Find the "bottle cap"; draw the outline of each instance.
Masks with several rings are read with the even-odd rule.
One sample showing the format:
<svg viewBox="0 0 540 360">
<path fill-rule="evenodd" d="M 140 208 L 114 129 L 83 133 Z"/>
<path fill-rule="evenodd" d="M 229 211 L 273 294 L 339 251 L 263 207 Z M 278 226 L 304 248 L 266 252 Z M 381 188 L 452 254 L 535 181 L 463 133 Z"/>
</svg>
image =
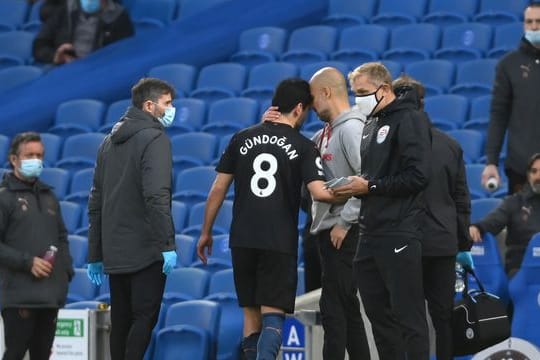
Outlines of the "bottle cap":
<svg viewBox="0 0 540 360">
<path fill-rule="evenodd" d="M 52 245 L 48 248 L 51 250 L 55 252 L 59 251 L 58 250 L 58 248 L 56 246 Z"/>
</svg>

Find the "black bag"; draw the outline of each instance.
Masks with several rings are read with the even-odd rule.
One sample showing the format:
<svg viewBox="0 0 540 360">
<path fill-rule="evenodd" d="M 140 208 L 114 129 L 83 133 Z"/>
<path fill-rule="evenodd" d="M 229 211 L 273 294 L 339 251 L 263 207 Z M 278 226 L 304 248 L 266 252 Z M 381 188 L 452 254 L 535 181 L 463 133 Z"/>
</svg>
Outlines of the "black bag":
<svg viewBox="0 0 540 360">
<path fill-rule="evenodd" d="M 465 288 L 463 292 L 463 299 L 459 301 L 454 305 L 453 316 L 453 347 L 455 356 L 474 354 L 482 350 L 498 343 L 510 337 L 510 324 L 507 313 L 505 304 L 496 296 L 485 291 L 483 286 L 474 272 L 468 269 L 466 271 L 472 275 L 476 280 L 480 289 L 468 291 L 467 273 L 464 277 Z"/>
</svg>

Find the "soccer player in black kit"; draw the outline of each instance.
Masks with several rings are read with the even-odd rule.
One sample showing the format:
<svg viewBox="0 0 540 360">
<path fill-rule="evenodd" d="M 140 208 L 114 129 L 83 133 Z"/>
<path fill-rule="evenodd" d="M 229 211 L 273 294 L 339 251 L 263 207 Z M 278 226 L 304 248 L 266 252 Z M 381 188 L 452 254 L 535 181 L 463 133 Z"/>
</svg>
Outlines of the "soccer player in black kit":
<svg viewBox="0 0 540 360">
<path fill-rule="evenodd" d="M 286 79 L 279 84 L 272 99 L 272 106 L 278 106 L 283 114 L 278 121 L 264 122 L 241 131 L 233 136 L 216 169 L 218 173 L 208 196 L 203 227 L 197 248 L 198 257 L 206 263 L 206 253 L 212 254 L 212 226 L 229 187 L 233 180 L 235 193 L 230 238 L 235 285 L 239 303 L 244 313 L 244 336 L 242 347 L 246 359 L 275 360 L 280 347 L 282 329 L 285 313 L 293 313 L 297 281 L 298 216 L 302 183 L 306 184 L 314 199 L 321 201 L 332 201 L 333 197 L 324 187 L 324 176 L 320 156 L 315 144 L 300 134 L 298 130 L 306 118 L 313 100 L 308 82 L 298 79 Z"/>
</svg>

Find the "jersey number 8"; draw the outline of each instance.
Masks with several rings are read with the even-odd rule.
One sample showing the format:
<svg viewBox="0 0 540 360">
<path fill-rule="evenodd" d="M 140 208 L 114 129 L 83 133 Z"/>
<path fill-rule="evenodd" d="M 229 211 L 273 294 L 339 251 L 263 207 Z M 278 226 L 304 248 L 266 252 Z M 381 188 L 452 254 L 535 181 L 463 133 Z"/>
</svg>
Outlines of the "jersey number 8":
<svg viewBox="0 0 540 360">
<path fill-rule="evenodd" d="M 255 195 L 262 198 L 270 196 L 274 191 L 276 187 L 276 180 L 274 176 L 278 169 L 278 163 L 276 158 L 274 155 L 267 153 L 261 153 L 253 160 L 253 169 L 255 172 L 251 179 L 250 185 L 252 193 Z M 264 163 L 268 164 L 266 170 L 262 167 Z M 265 185 L 261 186 L 261 180 L 264 180 Z"/>
</svg>

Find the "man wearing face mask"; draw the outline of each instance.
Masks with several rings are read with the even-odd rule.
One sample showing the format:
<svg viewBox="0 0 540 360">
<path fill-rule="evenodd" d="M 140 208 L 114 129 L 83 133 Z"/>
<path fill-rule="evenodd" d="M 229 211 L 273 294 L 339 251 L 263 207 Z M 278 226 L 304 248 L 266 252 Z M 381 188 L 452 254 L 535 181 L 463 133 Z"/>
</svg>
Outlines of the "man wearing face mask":
<svg viewBox="0 0 540 360">
<path fill-rule="evenodd" d="M 100 286 L 104 272 L 109 274 L 112 331 L 110 337 L 112 360 L 142 359 L 150 340 L 152 331 L 157 321 L 164 289 L 166 275 L 176 266 L 175 233 L 171 215 L 171 195 L 172 161 L 170 141 L 164 131 L 174 120 L 175 110 L 171 103 L 176 91 L 165 81 L 153 78 L 143 78 L 132 89 L 132 105 L 115 126 L 99 148 L 88 206 L 89 221 L 88 276 L 93 283 Z"/>
<path fill-rule="evenodd" d="M 535 153 L 540 152 L 540 127 L 538 127 L 538 116 L 540 109 L 540 3 L 532 3 L 524 11 L 524 34 L 518 49 L 507 54 L 501 59 L 497 66 L 494 84 L 489 125 L 486 146 L 487 164 L 482 174 L 482 183 L 487 184 L 488 180 L 494 177 L 500 185 L 500 176 L 498 168 L 503 141 L 506 131 L 508 138 L 507 155 L 504 166 L 508 180 L 509 194 L 518 192 L 527 181 L 526 167 L 528 158 Z"/>
<path fill-rule="evenodd" d="M 134 29 L 128 13 L 121 5 L 111 0 L 67 0 L 65 5 L 56 10 L 43 24 L 33 43 L 33 56 L 36 61 L 58 65 L 64 64 L 85 56 L 98 49 L 134 34 Z"/>
<path fill-rule="evenodd" d="M 497 235 L 506 227 L 507 231 L 506 241 L 507 249 L 505 256 L 505 270 L 509 277 L 513 276 L 519 269 L 527 246 L 532 235 L 540 231 L 540 153 L 536 153 L 529 160 L 527 167 L 527 182 L 523 188 L 518 192 L 504 199 L 502 203 L 482 220 L 470 226 L 469 231 L 472 239 L 476 242 L 482 241 L 482 235 L 487 232 Z"/>
<path fill-rule="evenodd" d="M 69 282 L 73 275 L 72 261 L 67 240 L 67 234 L 60 211 L 60 207 L 51 187 L 39 180 L 42 168 L 44 149 L 39 134 L 32 132 L 17 134 L 13 139 L 9 152 L 9 162 L 14 170 L 5 176 L 0 185 L 0 278 L 1 282 L 0 297 L 4 327 L 5 350 L 3 360 L 21 360 L 28 349 L 32 360 L 44 360 L 49 359 L 55 334 L 58 309 L 64 306 L 66 299 Z M 50 262 L 42 258 L 46 251 L 53 246 L 57 249 L 55 260 Z"/>
<path fill-rule="evenodd" d="M 413 109 L 394 95 L 390 73 L 381 63 L 365 63 L 348 74 L 351 88 L 356 95 L 356 105 L 368 118 L 368 124 L 364 129 L 361 146 L 362 176 L 352 176 L 350 183 L 334 190 L 337 195 L 353 195 L 363 199 L 359 217 L 360 237 L 354 262 L 359 289 L 366 313 L 371 322 L 380 360 L 408 359 L 429 360 L 429 343 L 422 282 L 422 263 L 421 240 L 423 236 L 421 227 L 425 214 L 423 192 L 428 183 L 431 169 L 431 143 L 427 118 L 423 112 Z"/>
</svg>

